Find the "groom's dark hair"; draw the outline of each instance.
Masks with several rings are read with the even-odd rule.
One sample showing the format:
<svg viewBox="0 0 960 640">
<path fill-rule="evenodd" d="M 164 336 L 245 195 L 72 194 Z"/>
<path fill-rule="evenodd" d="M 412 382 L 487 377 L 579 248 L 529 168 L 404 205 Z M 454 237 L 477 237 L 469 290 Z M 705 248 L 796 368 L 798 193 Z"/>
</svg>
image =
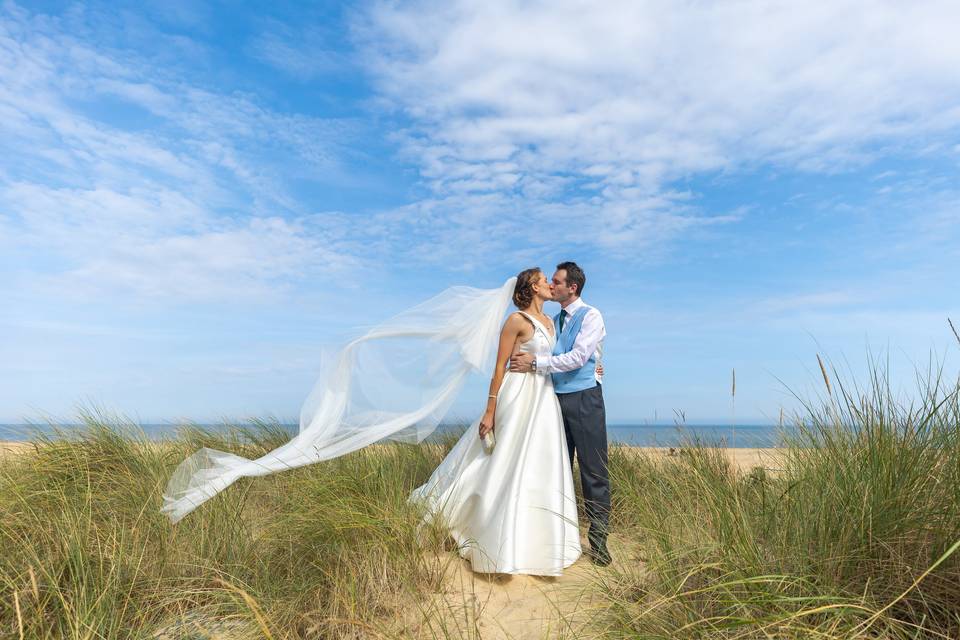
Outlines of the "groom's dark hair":
<svg viewBox="0 0 960 640">
<path fill-rule="evenodd" d="M 567 261 L 557 265 L 556 270 L 566 270 L 566 285 L 577 284 L 576 296 L 581 296 L 586 280 L 584 272 L 575 262 Z"/>
</svg>

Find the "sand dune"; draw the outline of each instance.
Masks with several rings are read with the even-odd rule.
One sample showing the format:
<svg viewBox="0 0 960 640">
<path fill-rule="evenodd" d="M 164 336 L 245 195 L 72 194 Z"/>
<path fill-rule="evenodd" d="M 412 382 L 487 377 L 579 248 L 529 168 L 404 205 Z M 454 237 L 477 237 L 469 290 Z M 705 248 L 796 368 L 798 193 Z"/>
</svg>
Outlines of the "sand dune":
<svg viewBox="0 0 960 640">
<path fill-rule="evenodd" d="M 0 458 L 9 455 L 20 453 L 31 449 L 31 445 L 26 442 L 20 442 L 0 441 Z"/>
<path fill-rule="evenodd" d="M 426 623 L 423 614 L 430 610 L 441 614 L 447 632 L 456 635 L 489 639 L 521 638 L 590 637 L 590 620 L 603 604 L 590 584 L 602 579 L 606 569 L 595 568 L 584 555 L 560 577 L 553 578 L 518 575 L 514 576 L 474 574 L 468 564 L 454 553 L 435 556 L 432 560 L 444 567 L 444 579 L 440 590 L 423 603 L 424 610 L 412 611 L 407 619 L 398 621 L 405 631 L 417 637 L 434 637 L 440 631 L 434 624 Z M 738 470 L 747 471 L 759 465 L 776 471 L 779 449 L 725 449 L 725 453 Z M 608 543 L 614 558 L 614 568 L 620 571 L 643 572 L 643 558 L 639 549 L 630 547 L 628 541 L 613 533 Z M 32 450 L 30 443 L 0 441 L 0 459 Z M 680 449 L 625 447 L 620 450 L 664 456 L 682 456 Z"/>
</svg>

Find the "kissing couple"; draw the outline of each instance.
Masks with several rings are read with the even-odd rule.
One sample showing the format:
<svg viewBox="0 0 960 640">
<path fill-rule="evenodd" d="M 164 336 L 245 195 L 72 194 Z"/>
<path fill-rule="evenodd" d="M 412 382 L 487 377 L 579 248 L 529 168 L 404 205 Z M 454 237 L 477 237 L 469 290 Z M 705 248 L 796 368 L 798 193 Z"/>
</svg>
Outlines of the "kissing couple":
<svg viewBox="0 0 960 640">
<path fill-rule="evenodd" d="M 254 460 L 204 447 L 179 464 L 167 484 L 162 510 L 175 523 L 242 477 L 260 476 L 331 459 L 387 439 L 420 442 L 436 429 L 472 372 L 492 372 L 485 412 L 461 437 L 423 485 L 411 492 L 410 501 L 424 508 L 424 521 L 439 521 L 457 542 L 459 552 L 476 572 L 557 576 L 581 556 L 581 546 L 572 465 L 577 458 L 589 530 L 589 558 L 603 567 L 612 561 L 606 544 L 610 513 L 607 438 L 599 362 L 606 333 L 601 313 L 581 300 L 587 278 L 575 262 L 561 262 L 549 280 L 540 268 L 527 269 L 493 290 L 454 286 L 382 323 L 342 348 L 315 386 L 301 410 L 299 433 L 281 446 Z M 558 302 L 562 310 L 551 319 L 542 310 L 545 302 Z M 511 302 L 517 311 L 506 315 Z"/>
<path fill-rule="evenodd" d="M 496 362 L 484 413 L 474 429 L 466 431 L 425 484 L 414 491 L 410 499 L 426 503 L 429 513 L 439 517 L 457 542 L 461 556 L 469 560 L 475 572 L 558 576 L 582 554 L 572 471 L 574 456 L 578 459 L 582 492 L 589 522 L 590 559 L 603 567 L 612 561 L 606 545 L 610 506 L 605 408 L 597 365 L 605 330 L 601 313 L 580 299 L 587 277 L 575 262 L 561 262 L 550 280 L 539 268 L 528 269 L 518 274 L 512 300 L 518 310 L 507 317 L 500 332 Z M 562 310 L 551 319 L 543 313 L 544 302 L 559 302 Z M 492 451 L 484 442 L 492 432 L 496 434 Z"/>
</svg>

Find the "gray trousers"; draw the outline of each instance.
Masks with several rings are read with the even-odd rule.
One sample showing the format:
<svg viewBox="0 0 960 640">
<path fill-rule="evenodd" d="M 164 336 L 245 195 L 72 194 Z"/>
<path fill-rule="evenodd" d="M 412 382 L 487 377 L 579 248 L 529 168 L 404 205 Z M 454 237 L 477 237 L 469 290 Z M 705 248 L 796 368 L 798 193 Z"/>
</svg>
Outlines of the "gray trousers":
<svg viewBox="0 0 960 640">
<path fill-rule="evenodd" d="M 593 548 L 605 543 L 609 524 L 610 504 L 610 493 L 608 469 L 608 453 L 604 402 L 601 385 L 577 392 L 558 394 L 564 425 L 571 465 L 575 455 L 579 463 L 581 483 L 586 512 L 590 525 L 588 538 Z"/>
</svg>

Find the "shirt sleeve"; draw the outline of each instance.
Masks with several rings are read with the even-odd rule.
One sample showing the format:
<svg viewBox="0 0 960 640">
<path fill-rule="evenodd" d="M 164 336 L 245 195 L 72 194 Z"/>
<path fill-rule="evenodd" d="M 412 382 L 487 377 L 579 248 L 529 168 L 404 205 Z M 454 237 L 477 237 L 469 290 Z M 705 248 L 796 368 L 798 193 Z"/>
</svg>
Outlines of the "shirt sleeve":
<svg viewBox="0 0 960 640">
<path fill-rule="evenodd" d="M 602 316 L 598 310 L 591 308 L 584 317 L 578 334 L 571 350 L 561 354 L 549 356 L 538 356 L 536 360 L 537 364 L 537 371 L 545 374 L 570 371 L 580 368 L 588 361 L 590 356 L 597 351 L 598 346 L 606 335 Z"/>
</svg>

